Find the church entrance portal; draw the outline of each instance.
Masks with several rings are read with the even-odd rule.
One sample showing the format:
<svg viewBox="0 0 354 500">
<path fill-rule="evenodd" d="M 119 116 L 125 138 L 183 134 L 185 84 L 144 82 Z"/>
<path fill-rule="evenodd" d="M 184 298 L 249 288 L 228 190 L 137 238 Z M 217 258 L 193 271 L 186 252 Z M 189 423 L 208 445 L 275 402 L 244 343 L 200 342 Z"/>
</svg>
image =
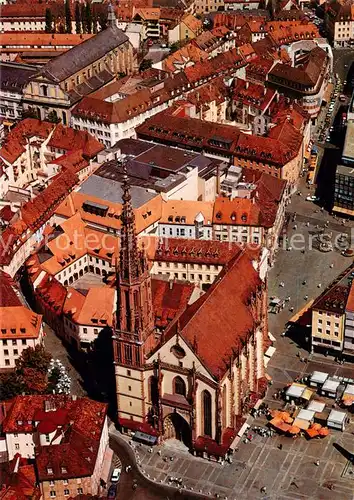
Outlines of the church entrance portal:
<svg viewBox="0 0 354 500">
<path fill-rule="evenodd" d="M 170 413 L 164 420 L 164 439 L 176 439 L 182 441 L 187 447 L 191 447 L 191 429 L 186 420 L 182 416 L 177 413 Z"/>
</svg>

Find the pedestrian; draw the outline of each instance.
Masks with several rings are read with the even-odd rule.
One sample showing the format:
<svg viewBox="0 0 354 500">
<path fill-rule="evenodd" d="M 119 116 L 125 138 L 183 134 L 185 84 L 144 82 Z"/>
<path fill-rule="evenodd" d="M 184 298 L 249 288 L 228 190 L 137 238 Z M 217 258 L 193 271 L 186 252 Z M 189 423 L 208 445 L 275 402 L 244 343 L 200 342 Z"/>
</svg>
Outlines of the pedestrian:
<svg viewBox="0 0 354 500">
<path fill-rule="evenodd" d="M 308 300 L 308 295 L 305 295 L 304 300 Z"/>
<path fill-rule="evenodd" d="M 331 270 L 334 266 L 333 262 L 331 265 L 330 263 L 330 265 Z"/>
<path fill-rule="evenodd" d="M 318 459 L 315 463 L 316 466 L 319 466 L 320 465 L 320 461 Z"/>
<path fill-rule="evenodd" d="M 262 492 L 260 493 L 266 493 L 266 488 L 267 487 L 263 486 L 260 491 Z"/>
<path fill-rule="evenodd" d="M 321 288 L 322 284 L 320 282 L 318 285 L 318 288 Z"/>
<path fill-rule="evenodd" d="M 278 447 L 280 451 L 281 450 L 283 449 L 283 445 L 281 444 L 280 443 Z"/>
</svg>

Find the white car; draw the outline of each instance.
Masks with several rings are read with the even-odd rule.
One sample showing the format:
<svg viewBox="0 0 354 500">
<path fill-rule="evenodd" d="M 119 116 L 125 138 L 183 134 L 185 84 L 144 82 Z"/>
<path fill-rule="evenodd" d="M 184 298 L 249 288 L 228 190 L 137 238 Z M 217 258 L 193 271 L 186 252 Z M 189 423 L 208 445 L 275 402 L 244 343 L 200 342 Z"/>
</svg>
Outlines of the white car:
<svg viewBox="0 0 354 500">
<path fill-rule="evenodd" d="M 118 482 L 121 474 L 121 468 L 115 468 L 112 473 L 111 478 L 111 482 L 114 483 Z"/>
<path fill-rule="evenodd" d="M 306 201 L 317 201 L 318 199 L 318 197 L 314 195 L 310 195 L 306 197 Z"/>
</svg>

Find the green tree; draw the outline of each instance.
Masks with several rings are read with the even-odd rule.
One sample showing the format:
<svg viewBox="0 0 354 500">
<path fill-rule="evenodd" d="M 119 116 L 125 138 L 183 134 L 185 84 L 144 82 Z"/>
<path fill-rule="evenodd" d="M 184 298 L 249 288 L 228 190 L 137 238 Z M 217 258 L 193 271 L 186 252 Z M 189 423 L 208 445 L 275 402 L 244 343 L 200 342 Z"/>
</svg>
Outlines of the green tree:
<svg viewBox="0 0 354 500">
<path fill-rule="evenodd" d="M 23 351 L 20 357 L 16 361 L 16 371 L 19 375 L 23 375 L 26 368 L 33 368 L 39 372 L 39 373 L 46 374 L 48 370 L 50 362 L 52 357 L 50 353 L 46 351 L 43 345 L 39 344 L 34 347 L 36 348 L 29 347 Z"/>
<path fill-rule="evenodd" d="M 1 401 L 10 399 L 16 396 L 25 392 L 25 386 L 24 381 L 22 376 L 20 376 L 13 372 L 5 373 L 0 374 L 0 399 Z"/>
<path fill-rule="evenodd" d="M 92 33 L 92 27 L 93 21 L 91 7 L 90 3 L 87 1 L 85 5 L 85 13 L 86 31 L 88 33 Z"/>
<path fill-rule="evenodd" d="M 80 34 L 81 32 L 81 17 L 80 6 L 78 2 L 76 2 L 75 7 L 75 17 L 76 33 Z"/>
<path fill-rule="evenodd" d="M 48 121 L 54 123 L 59 123 L 61 121 L 60 118 L 58 118 L 56 111 L 52 110 L 53 111 L 50 111 L 46 117 L 46 121 Z"/>
<path fill-rule="evenodd" d="M 71 11 L 70 2 L 69 0 L 65 0 L 65 24 L 67 34 L 72 32 L 72 22 Z"/>
<path fill-rule="evenodd" d="M 50 33 L 53 31 L 53 18 L 51 10 L 52 9 L 46 8 L 45 15 L 45 32 Z"/>
<path fill-rule="evenodd" d="M 139 69 L 140 72 L 142 72 L 152 67 L 152 59 L 144 59 L 141 63 Z"/>
</svg>

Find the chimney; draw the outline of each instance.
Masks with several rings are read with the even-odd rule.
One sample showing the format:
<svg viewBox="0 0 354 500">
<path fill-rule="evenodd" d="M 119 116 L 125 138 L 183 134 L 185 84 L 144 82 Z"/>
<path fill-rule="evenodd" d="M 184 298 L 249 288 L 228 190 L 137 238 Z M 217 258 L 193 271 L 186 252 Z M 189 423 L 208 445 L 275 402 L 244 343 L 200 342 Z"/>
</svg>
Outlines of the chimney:
<svg viewBox="0 0 354 500">
<path fill-rule="evenodd" d="M 265 97 L 267 90 L 267 89 L 265 86 L 263 90 L 263 94 Z"/>
<path fill-rule="evenodd" d="M 276 95 L 276 101 L 278 104 L 279 101 L 279 97 L 280 99 L 278 92 Z"/>
<path fill-rule="evenodd" d="M 247 81 L 246 80 L 245 85 L 246 91 L 249 87 L 249 82 Z"/>
<path fill-rule="evenodd" d="M 172 290 L 173 286 L 173 282 L 174 284 L 173 280 L 170 280 L 169 283 L 169 289 Z"/>
</svg>

